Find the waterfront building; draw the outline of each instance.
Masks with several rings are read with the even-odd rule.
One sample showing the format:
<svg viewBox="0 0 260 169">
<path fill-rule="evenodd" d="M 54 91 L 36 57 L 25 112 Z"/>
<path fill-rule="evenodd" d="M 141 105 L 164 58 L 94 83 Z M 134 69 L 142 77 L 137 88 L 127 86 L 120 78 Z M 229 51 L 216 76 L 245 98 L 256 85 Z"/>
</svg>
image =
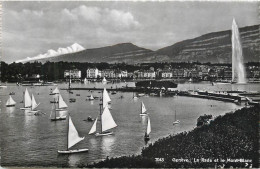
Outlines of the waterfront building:
<svg viewBox="0 0 260 169">
<path fill-rule="evenodd" d="M 64 78 L 65 78 L 80 79 L 81 77 L 81 71 L 77 69 L 73 69 L 75 70 L 65 70 L 64 73 Z"/>
<path fill-rule="evenodd" d="M 101 75 L 102 79 L 103 77 L 114 78 L 116 77 L 115 71 L 112 69 L 105 69 L 101 71 Z"/>
<path fill-rule="evenodd" d="M 151 70 L 144 70 L 143 75 L 144 78 L 155 78 L 155 71 Z"/>
<path fill-rule="evenodd" d="M 159 77 L 162 78 L 172 78 L 173 76 L 173 72 L 170 70 L 163 70 L 159 72 Z"/>
<path fill-rule="evenodd" d="M 89 68 L 88 70 L 87 68 L 86 74 L 87 78 L 97 78 L 99 74 L 99 70 L 96 68 Z"/>
</svg>

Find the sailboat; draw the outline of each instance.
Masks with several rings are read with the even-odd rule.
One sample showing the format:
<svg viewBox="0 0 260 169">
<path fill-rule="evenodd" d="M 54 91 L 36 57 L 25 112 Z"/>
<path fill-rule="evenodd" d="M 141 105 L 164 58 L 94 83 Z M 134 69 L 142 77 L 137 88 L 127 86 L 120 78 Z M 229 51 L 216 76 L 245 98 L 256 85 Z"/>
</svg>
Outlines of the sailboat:
<svg viewBox="0 0 260 169">
<path fill-rule="evenodd" d="M 94 100 L 94 98 L 92 94 L 91 95 L 89 98 L 89 100 Z"/>
<path fill-rule="evenodd" d="M 57 112 L 56 109 L 56 105 L 55 103 L 52 107 L 51 113 L 50 115 L 50 119 L 51 121 L 55 121 L 66 120 L 66 115 L 62 115 L 68 111 L 66 110 L 61 111 L 61 110 Z M 54 118 L 52 117 L 53 115 L 52 116 L 53 113 L 53 109 L 54 111 Z M 54 105 L 55 107 L 54 109 L 53 107 Z M 59 116 L 57 116 L 58 113 Z M 55 99 L 54 100 L 55 102 Z"/>
<path fill-rule="evenodd" d="M 103 77 L 102 83 L 106 83 L 107 81 L 105 77 Z"/>
<path fill-rule="evenodd" d="M 32 105 L 32 100 L 28 91 L 26 87 L 26 89 L 24 95 L 24 107 L 19 109 L 23 110 L 30 110 Z"/>
<path fill-rule="evenodd" d="M 107 106 L 104 109 L 103 113 L 101 115 L 101 108 L 102 104 L 100 104 L 100 120 L 101 118 L 100 127 L 100 133 L 97 133 L 97 124 L 98 119 L 97 117 L 91 128 L 89 132 L 89 134 L 93 134 L 96 133 L 95 135 L 98 136 L 102 136 L 111 135 L 114 133 L 107 130 L 109 130 L 113 128 L 117 127 L 117 125 L 114 120 Z"/>
<path fill-rule="evenodd" d="M 9 98 L 6 103 L 6 107 L 11 107 L 15 106 L 16 102 L 13 100 L 11 96 L 9 96 Z"/>
<path fill-rule="evenodd" d="M 53 95 L 61 93 L 60 92 L 58 88 L 56 87 L 52 92 L 52 93 L 49 94 L 52 95 Z"/>
<path fill-rule="evenodd" d="M 173 125 L 179 124 L 181 122 L 178 120 L 176 120 L 176 110 L 175 113 L 175 122 L 174 120 Z"/>
<path fill-rule="evenodd" d="M 64 100 L 63 99 L 61 95 L 62 94 L 59 94 L 58 101 L 58 109 L 55 110 L 58 111 L 62 111 L 68 107 Z"/>
<path fill-rule="evenodd" d="M 41 104 L 39 103 L 37 104 L 33 94 L 32 95 L 32 101 L 31 110 L 29 112 L 36 113 L 40 110 L 34 110 Z"/>
<path fill-rule="evenodd" d="M 141 104 L 141 111 L 140 116 L 146 116 L 147 115 L 146 111 L 147 111 L 143 102 Z"/>
<path fill-rule="evenodd" d="M 133 99 L 138 99 L 138 98 L 135 94 L 134 92 L 133 94 Z"/>
<path fill-rule="evenodd" d="M 111 100 L 106 89 L 107 88 L 104 88 L 103 95 L 103 100 L 102 98 L 103 106 L 103 110 L 111 101 Z"/>
<path fill-rule="evenodd" d="M 85 137 L 80 137 L 77 130 L 76 129 L 74 125 L 70 116 L 69 114 L 68 118 L 68 122 L 67 139 L 67 150 L 58 150 L 58 153 L 65 154 L 69 154 L 74 153 L 85 152 L 89 150 L 87 149 L 82 149 L 70 150 L 70 148 L 79 142 L 83 140 L 84 140 Z"/>
<path fill-rule="evenodd" d="M 146 141 L 150 140 L 150 136 L 149 135 L 151 131 L 151 124 L 150 119 L 148 116 L 147 127 L 144 138 L 145 142 Z"/>
<path fill-rule="evenodd" d="M 84 80 L 84 84 L 87 84 L 88 80 L 85 78 Z"/>
</svg>

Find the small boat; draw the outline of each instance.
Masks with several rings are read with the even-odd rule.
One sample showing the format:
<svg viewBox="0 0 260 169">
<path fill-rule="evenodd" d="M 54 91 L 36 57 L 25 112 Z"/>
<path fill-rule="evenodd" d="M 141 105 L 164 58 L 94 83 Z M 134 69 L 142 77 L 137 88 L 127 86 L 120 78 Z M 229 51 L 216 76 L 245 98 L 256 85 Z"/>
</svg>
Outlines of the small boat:
<svg viewBox="0 0 260 169">
<path fill-rule="evenodd" d="M 147 127 L 144 138 L 145 141 L 149 141 L 150 140 L 150 136 L 149 135 L 151 131 L 151 124 L 149 116 L 147 122 Z"/>
<path fill-rule="evenodd" d="M 63 99 L 61 95 L 62 94 L 59 94 L 58 101 L 58 109 L 56 109 L 56 111 L 60 111 L 61 109 L 61 111 L 67 108 L 68 107 L 64 100 Z M 55 100 L 54 99 L 54 101 L 55 101 Z"/>
<path fill-rule="evenodd" d="M 49 94 L 51 95 L 55 95 L 60 93 L 59 89 L 57 87 Z"/>
<path fill-rule="evenodd" d="M 86 83 L 87 85 L 88 81 L 85 77 L 84 82 L 85 85 Z"/>
<path fill-rule="evenodd" d="M 92 94 L 91 95 L 88 99 L 89 100 L 94 100 L 95 99 Z"/>
<path fill-rule="evenodd" d="M 100 104 L 100 129 L 101 129 L 100 133 L 97 133 L 97 126 L 98 116 L 96 119 L 91 128 L 89 132 L 89 135 L 96 133 L 95 135 L 98 136 L 106 136 L 111 135 L 114 133 L 110 131 L 107 131 L 113 128 L 117 127 L 117 125 L 114 120 L 108 108 L 108 106 L 105 107 L 102 114 L 101 113 L 102 104 Z"/>
<path fill-rule="evenodd" d="M 118 94 L 115 92 L 110 93 L 113 95 Z"/>
<path fill-rule="evenodd" d="M 146 95 L 143 93 L 139 93 L 138 96 L 141 97 Z"/>
<path fill-rule="evenodd" d="M 70 98 L 69 101 L 70 103 L 75 102 L 76 102 L 76 99 L 74 98 Z"/>
<path fill-rule="evenodd" d="M 134 92 L 133 94 L 133 99 L 138 99 L 138 98 L 135 94 Z"/>
<path fill-rule="evenodd" d="M 90 116 L 88 116 L 87 120 L 91 122 L 95 120 Z"/>
<path fill-rule="evenodd" d="M 174 120 L 173 125 L 176 125 L 180 123 L 180 121 L 178 120 L 176 120 L 176 110 L 175 112 L 175 122 Z"/>
<path fill-rule="evenodd" d="M 15 92 L 10 92 L 9 95 L 15 95 Z"/>
<path fill-rule="evenodd" d="M 24 95 L 24 107 L 19 109 L 23 110 L 30 110 L 32 105 L 32 100 L 28 91 L 26 87 L 26 89 Z"/>
<path fill-rule="evenodd" d="M 76 153 L 85 152 L 89 150 L 87 149 L 82 149 L 70 150 L 70 148 L 79 142 L 83 140 L 84 140 L 85 137 L 80 137 L 77 130 L 76 129 L 74 125 L 70 116 L 69 114 L 68 119 L 68 124 L 67 122 L 68 126 L 67 135 L 66 141 L 67 139 L 67 149 L 65 150 L 58 150 L 58 153 L 63 154 L 67 154 Z"/>
<path fill-rule="evenodd" d="M 6 107 L 11 107 L 15 106 L 16 103 L 10 95 L 9 98 L 6 103 Z"/>
<path fill-rule="evenodd" d="M 56 107 L 55 103 L 52 107 L 51 113 L 50 115 L 50 119 L 51 121 L 55 121 L 66 120 L 66 115 L 63 115 L 68 112 L 65 110 L 56 112 L 58 111 L 56 111 Z M 53 113 L 53 109 L 54 111 L 54 118 L 52 117 L 53 115 L 52 116 Z M 53 107 L 54 105 L 55 107 L 54 109 Z M 59 114 L 59 116 L 56 115 Z"/>
<path fill-rule="evenodd" d="M 80 96 L 80 94 L 76 94 L 76 96 Z"/>
<path fill-rule="evenodd" d="M 141 111 L 140 116 L 147 116 L 146 110 L 147 111 L 143 102 L 141 104 Z"/>
<path fill-rule="evenodd" d="M 105 77 L 103 77 L 102 83 L 107 83 L 107 81 Z"/>
</svg>

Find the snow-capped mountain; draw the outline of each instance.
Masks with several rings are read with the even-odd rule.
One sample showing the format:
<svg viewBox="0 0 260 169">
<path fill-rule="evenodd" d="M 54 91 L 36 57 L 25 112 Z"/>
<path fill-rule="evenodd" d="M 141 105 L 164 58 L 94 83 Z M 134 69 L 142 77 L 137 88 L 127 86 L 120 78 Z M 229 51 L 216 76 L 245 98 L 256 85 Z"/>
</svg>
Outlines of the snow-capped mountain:
<svg viewBox="0 0 260 169">
<path fill-rule="evenodd" d="M 48 50 L 45 54 L 40 54 L 34 57 L 28 57 L 25 59 L 17 60 L 16 63 L 21 62 L 26 62 L 36 60 L 45 59 L 58 56 L 60 55 L 64 55 L 65 54 L 78 52 L 84 50 L 85 48 L 80 45 L 76 43 L 74 43 L 74 44 L 65 48 L 58 48 L 57 51 L 56 51 L 52 49 Z"/>
</svg>

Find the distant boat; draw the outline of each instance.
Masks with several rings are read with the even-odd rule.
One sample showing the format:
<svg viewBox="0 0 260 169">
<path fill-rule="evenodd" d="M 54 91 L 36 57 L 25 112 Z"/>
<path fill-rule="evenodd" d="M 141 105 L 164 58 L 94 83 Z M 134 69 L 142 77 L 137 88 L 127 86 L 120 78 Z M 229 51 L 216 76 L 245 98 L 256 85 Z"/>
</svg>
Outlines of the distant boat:
<svg viewBox="0 0 260 169">
<path fill-rule="evenodd" d="M 94 100 L 94 98 L 92 94 L 91 95 L 89 98 L 89 100 Z"/>
<path fill-rule="evenodd" d="M 77 130 L 76 129 L 74 125 L 70 116 L 69 114 L 68 119 L 68 124 L 67 122 L 68 126 L 67 135 L 66 141 L 67 139 L 67 149 L 65 150 L 58 150 L 58 153 L 65 154 L 69 154 L 74 153 L 85 152 L 89 150 L 87 149 L 82 149 L 70 150 L 70 148 L 79 142 L 83 140 L 84 140 L 85 137 L 80 137 Z"/>
<path fill-rule="evenodd" d="M 103 77 L 102 83 L 106 83 L 107 81 L 105 77 Z"/>
<path fill-rule="evenodd" d="M 133 99 L 138 99 L 138 98 L 135 94 L 134 92 L 133 94 Z"/>
<path fill-rule="evenodd" d="M 68 107 L 64 100 L 63 99 L 61 95 L 62 94 L 59 94 L 58 101 L 58 109 L 57 107 L 56 111 L 61 111 L 67 108 Z"/>
<path fill-rule="evenodd" d="M 175 122 L 174 120 L 173 125 L 179 124 L 181 122 L 178 120 L 176 120 L 176 110 L 175 113 Z"/>
<path fill-rule="evenodd" d="M 141 111 L 140 116 L 146 116 L 147 115 L 146 111 L 147 111 L 143 102 L 141 104 Z"/>
<path fill-rule="evenodd" d="M 16 103 L 10 95 L 9 98 L 6 103 L 6 107 L 11 107 L 15 106 Z"/>
<path fill-rule="evenodd" d="M 58 88 L 56 87 L 53 91 L 53 92 L 49 94 L 52 95 L 53 95 L 61 93 L 60 92 Z"/>
<path fill-rule="evenodd" d="M 101 129 L 100 133 L 97 133 L 97 125 L 98 117 L 96 119 L 91 128 L 89 132 L 89 134 L 93 134 L 96 133 L 95 135 L 98 136 L 104 136 L 111 135 L 114 133 L 107 130 L 109 130 L 113 128 L 117 127 L 117 125 L 114 120 L 108 108 L 108 106 L 105 107 L 102 114 L 101 113 L 101 108 L 102 104 L 100 104 L 100 118 L 101 120 L 100 125 L 100 129 Z"/>
<path fill-rule="evenodd" d="M 149 135 L 151 131 L 151 124 L 150 119 L 148 116 L 147 125 L 146 132 L 145 133 L 144 140 L 146 141 L 150 140 L 150 136 Z"/>
<path fill-rule="evenodd" d="M 51 121 L 55 121 L 66 120 L 66 115 L 62 115 L 67 112 L 66 110 L 60 111 L 57 112 L 56 109 L 56 105 L 55 103 L 52 107 L 51 113 L 50 115 L 50 119 Z M 53 112 L 54 110 L 54 117 L 52 117 L 53 115 L 52 116 Z M 54 105 L 55 107 L 54 109 L 53 107 Z M 58 117 L 57 115 L 58 113 Z"/>
<path fill-rule="evenodd" d="M 146 95 L 143 93 L 139 93 L 138 96 L 141 97 Z"/>
<path fill-rule="evenodd" d="M 32 100 L 28 91 L 26 87 L 26 89 L 24 95 L 24 107 L 19 109 L 23 110 L 30 110 L 32 106 Z"/>
<path fill-rule="evenodd" d="M 36 113 L 40 111 L 38 110 L 34 110 L 41 104 L 39 103 L 37 104 L 33 94 L 32 95 L 32 101 L 31 110 L 29 110 L 29 112 L 34 113 Z"/>
<path fill-rule="evenodd" d="M 84 82 L 85 85 L 86 83 L 87 85 L 88 81 L 85 77 Z"/>
</svg>

